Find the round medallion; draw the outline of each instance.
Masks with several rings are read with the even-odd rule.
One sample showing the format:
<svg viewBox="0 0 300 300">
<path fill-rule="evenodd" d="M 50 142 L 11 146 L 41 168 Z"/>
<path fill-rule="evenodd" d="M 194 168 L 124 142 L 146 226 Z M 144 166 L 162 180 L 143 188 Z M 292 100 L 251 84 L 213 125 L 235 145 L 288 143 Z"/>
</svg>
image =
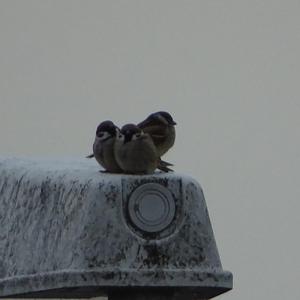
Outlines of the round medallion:
<svg viewBox="0 0 300 300">
<path fill-rule="evenodd" d="M 168 189 L 159 184 L 155 183 L 149 183 L 139 186 L 132 194 L 128 202 L 128 208 L 129 216 L 133 224 L 139 229 L 145 232 L 153 233 L 161 231 L 165 229 L 172 221 L 175 215 L 175 202 L 171 193 Z"/>
</svg>

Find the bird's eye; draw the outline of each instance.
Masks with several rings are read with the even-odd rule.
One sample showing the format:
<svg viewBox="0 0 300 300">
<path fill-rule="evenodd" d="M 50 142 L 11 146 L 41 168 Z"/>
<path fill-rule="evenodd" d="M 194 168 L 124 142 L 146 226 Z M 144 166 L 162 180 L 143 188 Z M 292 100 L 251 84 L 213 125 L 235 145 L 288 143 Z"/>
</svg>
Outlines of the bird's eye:
<svg viewBox="0 0 300 300">
<path fill-rule="evenodd" d="M 101 132 L 99 133 L 98 134 L 99 139 L 100 138 L 104 136 L 104 134 L 105 133 Z"/>
<path fill-rule="evenodd" d="M 119 134 L 118 137 L 120 140 L 122 138 L 122 134 Z"/>
<path fill-rule="evenodd" d="M 135 134 L 136 138 L 137 138 L 141 137 L 141 133 L 137 133 Z"/>
</svg>

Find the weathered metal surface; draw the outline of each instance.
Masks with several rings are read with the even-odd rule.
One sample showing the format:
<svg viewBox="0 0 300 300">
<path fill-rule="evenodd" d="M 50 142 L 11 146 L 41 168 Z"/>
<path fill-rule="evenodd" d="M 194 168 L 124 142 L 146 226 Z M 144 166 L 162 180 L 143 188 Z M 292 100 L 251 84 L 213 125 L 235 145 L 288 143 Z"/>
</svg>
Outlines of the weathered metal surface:
<svg viewBox="0 0 300 300">
<path fill-rule="evenodd" d="M 157 173 L 153 175 L 141 176 L 108 174 L 100 173 L 98 167 L 94 162 L 83 160 L 48 160 L 5 158 L 0 158 L 0 297 L 89 297 L 108 294 L 114 300 L 120 292 L 123 296 L 147 291 L 151 293 L 165 293 L 177 299 L 193 299 L 210 298 L 232 288 L 232 276 L 230 272 L 223 271 L 214 238 L 202 189 L 192 178 L 174 173 L 168 174 Z"/>
</svg>

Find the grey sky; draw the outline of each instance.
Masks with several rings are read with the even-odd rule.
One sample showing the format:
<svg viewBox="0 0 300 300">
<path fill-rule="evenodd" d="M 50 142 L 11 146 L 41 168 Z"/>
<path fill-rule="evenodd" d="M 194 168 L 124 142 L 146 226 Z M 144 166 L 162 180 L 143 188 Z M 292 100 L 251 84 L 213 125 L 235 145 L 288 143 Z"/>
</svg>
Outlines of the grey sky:
<svg viewBox="0 0 300 300">
<path fill-rule="evenodd" d="M 299 230 L 300 192 L 299 174 L 300 164 L 299 138 L 300 116 L 300 1 L 221 1 L 129 0 L 125 1 L 27 0 L 0 0 L 0 155 L 67 156 L 84 156 L 90 152 L 96 127 L 100 121 L 111 119 L 120 125 L 129 122 L 138 122 L 151 112 L 158 110 L 169 110 L 177 122 L 177 140 L 173 150 L 165 157 L 176 164 L 176 171 L 194 176 L 203 186 L 223 266 L 234 273 L 234 290 L 218 299 L 269 299 L 276 300 L 299 298 L 300 252 Z"/>
</svg>

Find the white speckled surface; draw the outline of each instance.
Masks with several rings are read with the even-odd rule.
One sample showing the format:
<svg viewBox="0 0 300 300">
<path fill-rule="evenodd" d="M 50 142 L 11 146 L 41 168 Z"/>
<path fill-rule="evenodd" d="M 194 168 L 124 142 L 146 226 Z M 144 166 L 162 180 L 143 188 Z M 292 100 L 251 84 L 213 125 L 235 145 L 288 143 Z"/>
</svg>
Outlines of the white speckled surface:
<svg viewBox="0 0 300 300">
<path fill-rule="evenodd" d="M 46 291 L 50 296 L 53 289 L 64 289 L 64 293 L 68 293 L 67 288 L 91 288 L 87 294 L 98 295 L 115 287 L 164 287 L 179 288 L 187 292 L 190 287 L 197 290 L 210 289 L 209 293 L 216 294 L 232 288 L 232 275 L 222 269 L 201 187 L 192 178 L 174 173 L 170 174 L 158 174 L 144 176 L 105 174 L 99 172 L 98 166 L 87 160 L 59 160 L 0 158 L 0 297 L 42 291 Z M 127 203 L 132 193 L 138 186 L 156 183 L 171 192 L 176 210 L 173 222 L 160 232 L 152 233 L 144 232 L 135 227 L 129 219 L 127 212 Z"/>
</svg>

